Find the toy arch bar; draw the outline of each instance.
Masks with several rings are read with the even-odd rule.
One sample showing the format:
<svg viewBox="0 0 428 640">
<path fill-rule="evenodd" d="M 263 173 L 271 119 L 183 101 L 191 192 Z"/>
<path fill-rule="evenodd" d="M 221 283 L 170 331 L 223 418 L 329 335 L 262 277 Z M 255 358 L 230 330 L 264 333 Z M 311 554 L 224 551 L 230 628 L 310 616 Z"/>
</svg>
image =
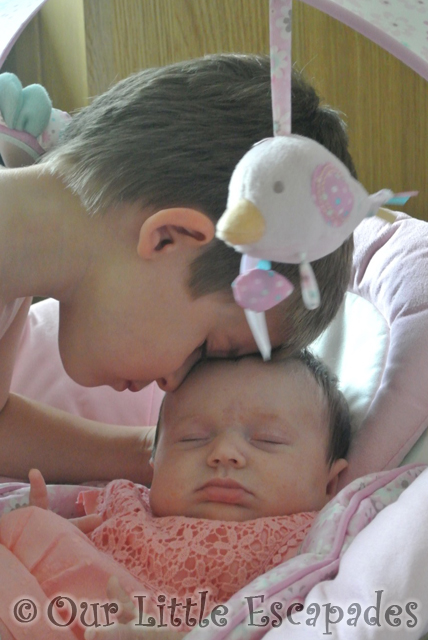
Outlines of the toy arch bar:
<svg viewBox="0 0 428 640">
<path fill-rule="evenodd" d="M 370 0 L 303 0 L 308 4 L 340 21 L 374 42 L 396 57 L 428 81 L 428 41 L 426 20 L 428 22 L 428 0 L 389 0 L 387 4 Z M 45 3 L 47 0 L 22 0 L 18 3 L 14 0 L 0 0 L 0 69 L 12 47 L 25 27 Z M 265 0 L 267 12 L 269 3 Z"/>
</svg>

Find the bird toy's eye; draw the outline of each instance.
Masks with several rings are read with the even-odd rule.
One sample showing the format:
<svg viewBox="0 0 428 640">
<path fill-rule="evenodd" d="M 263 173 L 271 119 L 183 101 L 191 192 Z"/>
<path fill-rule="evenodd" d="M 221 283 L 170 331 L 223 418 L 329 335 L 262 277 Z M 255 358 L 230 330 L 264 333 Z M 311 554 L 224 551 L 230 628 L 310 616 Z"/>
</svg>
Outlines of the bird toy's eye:
<svg viewBox="0 0 428 640">
<path fill-rule="evenodd" d="M 273 185 L 273 191 L 278 194 L 283 192 L 285 187 L 283 182 L 281 181 L 276 181 Z"/>
</svg>

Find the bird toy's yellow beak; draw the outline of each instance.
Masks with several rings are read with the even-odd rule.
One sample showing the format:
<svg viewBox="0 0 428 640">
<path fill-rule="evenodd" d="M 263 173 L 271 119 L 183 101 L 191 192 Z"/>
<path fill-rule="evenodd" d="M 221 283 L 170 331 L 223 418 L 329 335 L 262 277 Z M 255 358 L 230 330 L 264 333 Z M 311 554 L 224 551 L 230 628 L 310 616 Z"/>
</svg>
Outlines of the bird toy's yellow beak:
<svg viewBox="0 0 428 640">
<path fill-rule="evenodd" d="M 251 244 L 259 241 L 264 235 L 266 228 L 266 223 L 259 209 L 252 203 L 246 199 L 242 199 L 232 208 L 226 210 L 219 220 L 216 229 L 216 237 L 231 245 L 242 245 Z"/>
</svg>

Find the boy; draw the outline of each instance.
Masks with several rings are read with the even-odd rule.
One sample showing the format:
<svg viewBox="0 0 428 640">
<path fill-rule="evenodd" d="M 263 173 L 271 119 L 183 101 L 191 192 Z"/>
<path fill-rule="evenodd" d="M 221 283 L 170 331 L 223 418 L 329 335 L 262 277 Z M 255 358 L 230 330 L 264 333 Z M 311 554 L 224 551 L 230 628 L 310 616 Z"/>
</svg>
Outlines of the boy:
<svg viewBox="0 0 428 640">
<path fill-rule="evenodd" d="M 39 166 L 0 173 L 0 439 L 0 473 L 23 477 L 30 466 L 40 467 L 48 480 L 77 482 L 88 478 L 101 479 L 123 476 L 146 483 L 150 478 L 148 463 L 152 432 L 123 430 L 69 416 L 9 393 L 16 349 L 30 304 L 18 300 L 30 295 L 52 296 L 60 301 L 59 348 L 65 371 L 78 383 L 86 386 L 109 385 L 117 390 L 137 391 L 156 379 L 163 390 L 174 390 L 204 352 L 213 357 L 257 351 L 242 310 L 233 301 L 230 286 L 238 271 L 239 255 L 214 238 L 215 222 L 225 209 L 228 181 L 235 165 L 253 143 L 272 134 L 269 61 L 268 57 L 221 55 L 142 72 L 118 84 L 75 117 L 68 129 L 63 144 Z M 333 254 L 313 264 L 323 303 L 315 312 L 305 310 L 297 286 L 294 295 L 267 314 L 272 343 L 289 354 L 310 343 L 329 323 L 340 305 L 349 279 L 352 238 Z M 335 112 L 320 105 L 316 94 L 296 72 L 293 79 L 293 130 L 323 143 L 354 171 L 342 122 Z M 273 265 L 296 284 L 298 279 L 297 265 Z M 69 454 L 66 460 L 59 459 L 57 451 L 66 445 Z"/>
<path fill-rule="evenodd" d="M 201 590 L 207 590 L 206 613 L 216 604 L 223 603 L 256 577 L 295 555 L 317 513 L 336 493 L 338 474 L 345 468 L 350 436 L 350 424 L 348 407 L 327 367 L 310 353 L 305 352 L 289 359 L 264 363 L 260 357 L 247 357 L 234 361 L 208 361 L 197 365 L 177 391 L 166 394 L 158 428 L 158 439 L 153 456 L 154 475 L 151 491 L 123 480 L 114 481 L 104 489 L 86 492 L 82 496 L 89 518 L 94 510 L 104 518 L 91 534 L 92 543 L 110 558 L 95 553 L 82 540 L 82 535 L 62 518 L 40 510 L 21 509 L 5 515 L 0 522 L 0 541 L 22 564 L 8 584 L 8 592 L 29 587 L 34 577 L 50 600 L 60 592 L 85 600 L 100 600 L 109 574 L 117 575 L 135 593 L 136 584 L 110 562 L 112 557 L 140 582 L 137 586 L 154 602 L 160 593 L 183 603 L 187 597 L 194 599 Z M 32 472 L 33 504 L 46 506 L 40 481 Z M 25 571 L 34 567 L 30 580 Z"/>
</svg>

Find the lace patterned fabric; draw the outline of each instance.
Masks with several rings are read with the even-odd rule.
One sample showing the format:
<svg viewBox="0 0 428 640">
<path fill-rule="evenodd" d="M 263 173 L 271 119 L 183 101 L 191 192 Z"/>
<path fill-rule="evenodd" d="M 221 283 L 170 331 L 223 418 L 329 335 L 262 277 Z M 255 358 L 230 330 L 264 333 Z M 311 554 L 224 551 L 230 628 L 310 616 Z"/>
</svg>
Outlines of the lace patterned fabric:
<svg viewBox="0 0 428 640">
<path fill-rule="evenodd" d="M 301 513 L 288 516 L 268 517 L 242 522 L 229 522 L 174 516 L 157 518 L 152 515 L 149 505 L 149 489 L 124 480 L 111 482 L 105 489 L 86 492 L 79 496 L 87 513 L 97 512 L 103 514 L 105 521 L 90 536 L 96 547 L 109 555 L 125 567 L 144 585 L 149 596 L 156 598 L 161 594 L 167 597 L 181 599 L 200 596 L 201 591 L 208 591 L 205 612 L 210 611 L 216 604 L 225 603 L 231 596 L 258 576 L 297 554 L 300 546 L 310 528 L 317 513 Z"/>
</svg>

